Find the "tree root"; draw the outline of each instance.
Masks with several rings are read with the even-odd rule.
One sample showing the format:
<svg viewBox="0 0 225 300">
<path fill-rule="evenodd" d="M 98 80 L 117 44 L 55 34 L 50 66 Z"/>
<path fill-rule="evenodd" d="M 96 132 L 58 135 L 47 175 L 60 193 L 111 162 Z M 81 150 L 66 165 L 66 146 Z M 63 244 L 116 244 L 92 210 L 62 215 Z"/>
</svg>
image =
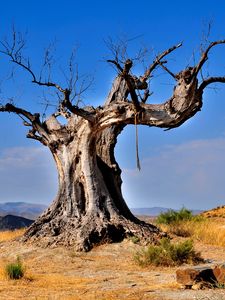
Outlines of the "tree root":
<svg viewBox="0 0 225 300">
<path fill-rule="evenodd" d="M 41 217 L 29 227 L 22 238 L 23 242 L 33 243 L 42 247 L 55 247 L 59 246 L 74 247 L 78 251 L 89 251 L 94 247 L 102 244 L 109 243 L 119 242 L 128 237 L 135 236 L 139 238 L 140 242 L 146 245 L 150 243 L 156 244 L 165 234 L 160 229 L 153 225 L 142 221 L 133 222 L 120 217 L 117 219 L 112 221 L 97 219 L 92 216 L 83 222 L 79 222 L 74 218 L 67 219 L 66 223 L 62 220 L 56 222 L 54 219 L 49 222 L 41 222 Z"/>
</svg>

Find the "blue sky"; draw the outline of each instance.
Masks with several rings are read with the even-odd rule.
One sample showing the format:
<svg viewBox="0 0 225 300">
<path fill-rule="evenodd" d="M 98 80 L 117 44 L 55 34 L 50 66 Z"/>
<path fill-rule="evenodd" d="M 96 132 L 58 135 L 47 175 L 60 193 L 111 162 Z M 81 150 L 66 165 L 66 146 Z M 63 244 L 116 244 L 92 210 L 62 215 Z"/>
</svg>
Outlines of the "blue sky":
<svg viewBox="0 0 225 300">
<path fill-rule="evenodd" d="M 104 61 L 111 56 L 104 42 L 108 37 L 115 39 L 130 39 L 129 48 L 131 58 L 140 47 L 149 47 L 148 63 L 152 60 L 157 53 L 183 40 L 183 46 L 169 57 L 168 65 L 173 72 L 177 72 L 189 64 L 193 64 L 193 55 L 198 61 L 200 47 L 209 22 L 213 22 L 209 41 L 225 38 L 225 2 L 218 0 L 214 6 L 211 1 L 189 1 L 186 5 L 179 1 L 142 1 L 140 5 L 137 1 L 41 1 L 36 2 L 22 0 L 2 3 L 0 15 L 0 37 L 8 36 L 13 22 L 20 31 L 27 32 L 27 54 L 30 58 L 33 67 L 38 73 L 44 49 L 54 40 L 56 49 L 55 55 L 56 65 L 53 74 L 53 79 L 64 85 L 62 69 L 66 69 L 66 62 L 73 47 L 78 47 L 77 60 L 81 74 L 91 74 L 94 78 L 94 84 L 85 96 L 85 104 L 98 105 L 103 103 L 115 75 L 114 70 Z M 142 171 L 136 170 L 135 153 L 135 134 L 133 126 L 127 127 L 119 138 L 116 150 L 116 156 L 123 171 L 123 188 L 125 199 L 130 207 L 145 207 L 160 206 L 178 208 L 183 205 L 189 208 L 200 208 L 205 209 L 225 203 L 225 187 L 224 183 L 225 167 L 224 151 L 225 145 L 225 85 L 217 85 L 215 89 L 208 89 L 204 94 L 204 105 L 202 111 L 181 127 L 167 132 L 157 128 L 139 127 L 139 145 Z M 17 117 L 6 114 L 0 114 L 0 201 L 18 201 L 50 203 L 57 191 L 57 175 L 52 159 L 46 148 L 25 138 L 26 130 Z M 1 57 L 0 86 L 1 90 L 0 99 L 15 97 L 15 103 L 32 111 L 43 110 L 42 101 L 42 91 L 31 85 L 29 78 L 24 72 L 16 71 L 17 79 L 9 82 L 4 79 L 10 72 L 7 59 Z M 160 70 L 151 83 L 151 89 L 154 93 L 150 100 L 153 103 L 163 102 L 170 97 L 173 86 L 170 78 Z M 225 75 L 225 46 L 221 45 L 213 50 L 205 69 L 205 76 L 208 72 L 212 75 Z M 142 70 L 142 65 L 135 68 L 138 75 Z"/>
</svg>

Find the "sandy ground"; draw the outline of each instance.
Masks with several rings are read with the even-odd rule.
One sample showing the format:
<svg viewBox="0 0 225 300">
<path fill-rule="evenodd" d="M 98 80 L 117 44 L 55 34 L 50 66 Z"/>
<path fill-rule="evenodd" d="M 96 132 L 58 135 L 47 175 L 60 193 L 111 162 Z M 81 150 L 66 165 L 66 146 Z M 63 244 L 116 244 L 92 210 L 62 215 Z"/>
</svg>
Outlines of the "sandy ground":
<svg viewBox="0 0 225 300">
<path fill-rule="evenodd" d="M 176 283 L 175 272 L 177 268 L 159 268 L 153 267 L 143 268 L 137 265 L 133 260 L 133 256 L 139 246 L 134 244 L 130 240 L 126 240 L 122 243 L 99 246 L 88 253 L 78 253 L 70 249 L 61 248 L 49 249 L 38 248 L 31 245 L 23 245 L 19 241 L 13 241 L 0 242 L 0 299 L 31 299 L 39 300 L 84 299 L 103 299 L 107 300 L 114 299 L 144 299 L 167 300 L 172 299 L 209 300 L 225 300 L 225 289 L 209 290 L 184 290 Z M 4 268 L 6 264 L 15 260 L 18 255 L 26 267 L 26 275 L 24 279 L 20 280 L 9 280 L 5 277 Z M 214 263 L 225 261 L 225 248 L 202 245 L 199 243 L 196 247 L 202 254 L 204 258 L 213 260 Z"/>
</svg>

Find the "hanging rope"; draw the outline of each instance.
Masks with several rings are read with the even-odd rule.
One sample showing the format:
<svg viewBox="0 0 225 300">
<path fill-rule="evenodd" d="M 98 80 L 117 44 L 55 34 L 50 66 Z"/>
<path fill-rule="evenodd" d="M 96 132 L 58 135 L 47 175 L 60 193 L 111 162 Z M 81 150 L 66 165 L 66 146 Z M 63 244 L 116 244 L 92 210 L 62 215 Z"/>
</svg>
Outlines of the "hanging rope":
<svg viewBox="0 0 225 300">
<path fill-rule="evenodd" d="M 138 133 L 137 118 L 138 114 L 139 113 L 135 112 L 135 130 L 136 146 L 136 157 L 137 167 L 140 172 L 141 168 L 139 156 L 138 140 Z"/>
</svg>

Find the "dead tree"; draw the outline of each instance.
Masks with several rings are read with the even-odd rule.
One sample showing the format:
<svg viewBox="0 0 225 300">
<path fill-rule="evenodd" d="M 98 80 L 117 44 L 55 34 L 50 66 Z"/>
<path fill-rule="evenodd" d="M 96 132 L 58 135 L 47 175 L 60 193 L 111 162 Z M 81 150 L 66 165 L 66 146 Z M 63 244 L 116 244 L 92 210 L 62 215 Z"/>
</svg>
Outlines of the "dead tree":
<svg viewBox="0 0 225 300">
<path fill-rule="evenodd" d="M 208 57 L 209 52 L 214 46 L 225 43 L 225 39 L 211 43 L 201 56 L 200 60 L 195 66 L 187 68 L 174 75 L 167 67 L 165 57 L 181 46 L 181 43 L 159 54 L 143 75 L 138 77 L 132 75 L 133 61 L 128 59 L 122 63 L 116 58 L 107 62 L 114 65 L 118 72 L 104 105 L 100 107 L 81 107 L 74 105 L 71 99 L 71 87 L 63 87 L 54 82 L 38 80 L 27 61 L 21 55 L 22 43 L 16 43 L 15 39 L 13 45 L 3 44 L 2 53 L 8 56 L 13 63 L 26 70 L 30 74 L 34 84 L 55 89 L 61 94 L 61 100 L 56 112 L 50 115 L 46 120 L 42 121 L 39 113 L 33 113 L 10 103 L 0 106 L 0 111 L 11 113 L 21 116 L 24 120 L 24 125 L 30 127 L 26 137 L 35 140 L 48 147 L 52 154 L 57 167 L 59 184 L 58 193 L 52 204 L 29 228 L 23 237 L 23 241 L 31 241 L 43 246 L 72 245 L 78 249 L 88 251 L 96 244 L 119 241 L 125 237 L 134 235 L 149 242 L 156 242 L 163 234 L 158 228 L 137 219 L 130 211 L 123 198 L 121 190 L 121 171 L 114 157 L 114 150 L 118 136 L 127 124 L 145 125 L 171 129 L 179 126 L 201 110 L 203 92 L 208 85 L 217 82 L 225 83 L 225 77 L 209 77 L 198 83 L 199 74 Z M 175 82 L 173 93 L 170 99 L 161 104 L 146 104 L 149 93 L 148 82 L 156 68 L 162 68 L 174 78 Z M 61 124 L 56 117 L 63 116 L 66 120 L 66 124 Z M 142 90 L 142 98 L 138 92 Z"/>
</svg>

